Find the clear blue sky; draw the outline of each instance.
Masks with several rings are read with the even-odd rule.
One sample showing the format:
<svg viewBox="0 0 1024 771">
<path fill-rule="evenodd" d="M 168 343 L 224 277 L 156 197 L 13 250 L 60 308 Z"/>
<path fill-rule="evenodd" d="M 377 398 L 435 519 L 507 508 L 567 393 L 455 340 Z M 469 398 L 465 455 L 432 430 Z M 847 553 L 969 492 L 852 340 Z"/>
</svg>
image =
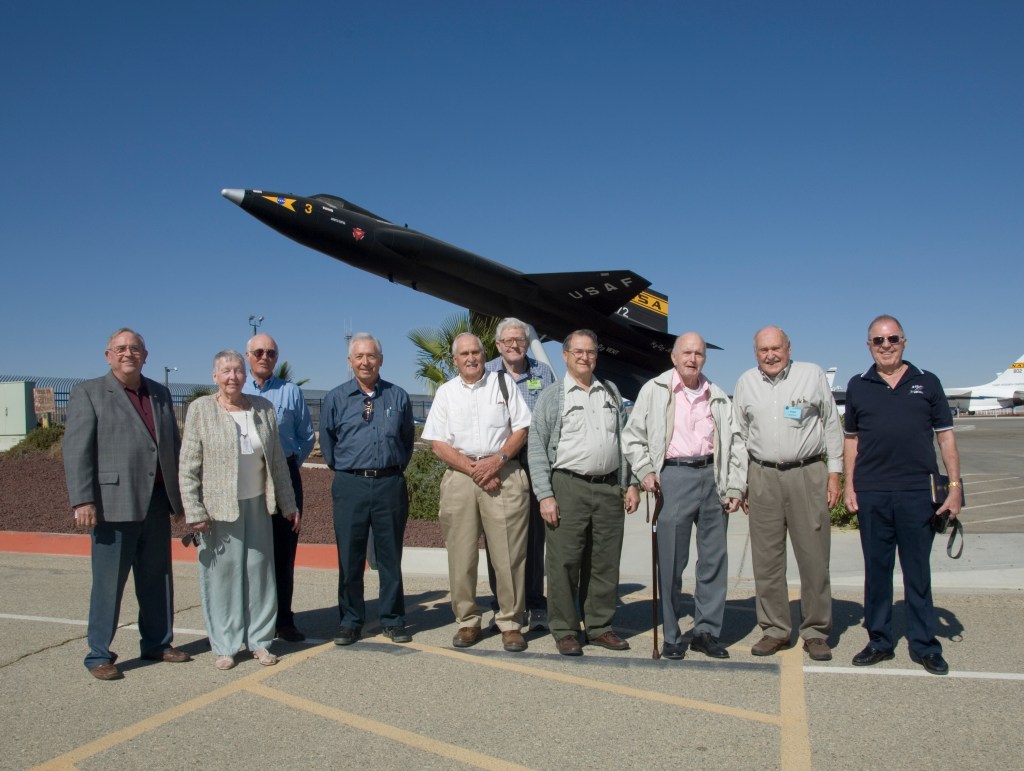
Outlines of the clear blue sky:
<svg viewBox="0 0 1024 771">
<path fill-rule="evenodd" d="M 527 272 L 632 268 L 670 296 L 670 332 L 695 329 L 727 350 L 710 354 L 706 372 L 728 390 L 753 362 L 751 336 L 762 324 L 777 323 L 791 333 L 795 358 L 840 367 L 840 382 L 869 365 L 865 324 L 879 312 L 896 314 L 908 330 L 908 358 L 955 386 L 985 383 L 1024 351 L 1020 276 L 1024 222 L 1024 4 L 1017 2 L 722 2 L 5 3 L 0 13 L 1 170 L 6 193 L 0 212 L 2 373 L 83 378 L 103 374 L 105 337 L 122 324 L 141 330 L 151 351 L 146 373 L 158 380 L 169 365 L 177 382 L 208 382 L 214 352 L 246 344 L 249 313 L 261 314 L 297 374 L 326 389 L 346 378 L 345 331 L 371 331 L 385 344 L 384 377 L 417 392 L 409 330 L 438 323 L 458 308 L 371 276 L 287 240 L 219 196 L 223 187 L 340 195 L 385 217 Z"/>
</svg>

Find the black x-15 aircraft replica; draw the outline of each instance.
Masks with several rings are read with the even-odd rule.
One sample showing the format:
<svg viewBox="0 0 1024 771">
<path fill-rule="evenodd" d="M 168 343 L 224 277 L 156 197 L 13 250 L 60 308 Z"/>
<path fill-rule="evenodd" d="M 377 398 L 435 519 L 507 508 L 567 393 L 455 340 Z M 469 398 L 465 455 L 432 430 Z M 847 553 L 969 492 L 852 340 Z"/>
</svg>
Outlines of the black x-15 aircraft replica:
<svg viewBox="0 0 1024 771">
<path fill-rule="evenodd" d="M 668 301 L 665 295 L 649 290 L 650 282 L 630 270 L 526 274 L 389 221 L 334 195 L 319 194 L 308 198 L 258 190 L 224 189 L 222 195 L 268 226 L 299 243 L 358 268 L 479 313 L 498 317 L 515 316 L 533 325 L 541 339 L 561 340 L 575 329 L 590 328 L 599 336 L 601 354 L 597 369 L 597 376 L 613 380 L 626 398 L 634 399 L 643 382 L 672 366 L 669 357 L 675 339 L 667 330 Z"/>
</svg>

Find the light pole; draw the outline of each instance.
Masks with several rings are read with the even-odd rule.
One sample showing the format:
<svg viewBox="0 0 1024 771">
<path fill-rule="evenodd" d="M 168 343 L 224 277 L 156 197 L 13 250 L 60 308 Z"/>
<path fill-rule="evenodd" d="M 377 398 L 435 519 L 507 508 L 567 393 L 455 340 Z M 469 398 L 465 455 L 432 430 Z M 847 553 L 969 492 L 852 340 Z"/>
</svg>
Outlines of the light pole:
<svg viewBox="0 0 1024 771">
<path fill-rule="evenodd" d="M 172 367 L 164 366 L 164 382 L 165 388 L 169 388 L 169 373 L 173 371 L 178 371 L 178 367 Z"/>
<path fill-rule="evenodd" d="M 252 327 L 252 333 L 254 337 L 257 333 L 257 329 L 265 318 L 261 315 L 257 317 L 257 316 L 251 313 L 248 318 L 248 322 Z"/>
</svg>

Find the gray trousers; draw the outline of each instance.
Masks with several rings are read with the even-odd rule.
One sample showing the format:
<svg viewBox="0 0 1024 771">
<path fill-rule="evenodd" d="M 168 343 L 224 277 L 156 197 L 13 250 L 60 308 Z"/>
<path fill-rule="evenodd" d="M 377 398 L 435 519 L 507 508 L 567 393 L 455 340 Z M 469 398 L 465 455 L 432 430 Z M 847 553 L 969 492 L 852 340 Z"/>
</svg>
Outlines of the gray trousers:
<svg viewBox="0 0 1024 771">
<path fill-rule="evenodd" d="M 240 516 L 233 522 L 213 521 L 209 532 L 203 534 L 198 556 L 200 595 L 211 648 L 216 655 L 233 655 L 246 644 L 252 651 L 268 648 L 275 635 L 277 600 L 274 571 L 274 551 L 272 521 L 267 511 L 264 494 L 254 498 L 239 500 Z"/>
<path fill-rule="evenodd" d="M 661 471 L 661 484 L 664 501 L 657 523 L 658 562 L 664 637 L 666 643 L 681 645 L 682 636 L 678 620 L 682 614 L 681 603 L 682 574 L 688 564 L 691 534 L 695 523 L 697 548 L 694 624 L 694 633 L 706 632 L 717 639 L 721 635 L 728 585 L 727 526 L 729 517 L 724 511 L 715 483 L 713 466 L 696 469 L 686 467 L 666 466 Z"/>
</svg>

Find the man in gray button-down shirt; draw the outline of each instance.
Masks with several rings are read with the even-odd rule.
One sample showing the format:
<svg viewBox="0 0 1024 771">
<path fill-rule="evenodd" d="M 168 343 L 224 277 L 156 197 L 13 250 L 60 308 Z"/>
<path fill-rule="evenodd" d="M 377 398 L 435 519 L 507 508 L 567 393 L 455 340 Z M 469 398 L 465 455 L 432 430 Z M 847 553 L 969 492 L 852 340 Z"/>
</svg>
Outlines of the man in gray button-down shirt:
<svg viewBox="0 0 1024 771">
<path fill-rule="evenodd" d="M 830 549 L 830 509 L 839 500 L 843 437 L 836 405 L 823 371 L 815 364 L 791 361 L 791 344 L 784 330 L 770 325 L 755 334 L 754 345 L 758 366 L 741 375 L 732 399 L 739 430 L 749 452 L 748 487 L 744 508 L 748 513 L 752 560 L 757 598 L 757 618 L 764 637 L 752 647 L 752 655 L 770 655 L 790 644 L 791 626 L 786 574 L 786 534 L 792 539 L 801 579 L 801 607 L 804 619 L 799 630 L 806 650 L 814 661 L 832 659 L 827 639 L 831 631 L 832 615 L 829 569 Z"/>
</svg>

